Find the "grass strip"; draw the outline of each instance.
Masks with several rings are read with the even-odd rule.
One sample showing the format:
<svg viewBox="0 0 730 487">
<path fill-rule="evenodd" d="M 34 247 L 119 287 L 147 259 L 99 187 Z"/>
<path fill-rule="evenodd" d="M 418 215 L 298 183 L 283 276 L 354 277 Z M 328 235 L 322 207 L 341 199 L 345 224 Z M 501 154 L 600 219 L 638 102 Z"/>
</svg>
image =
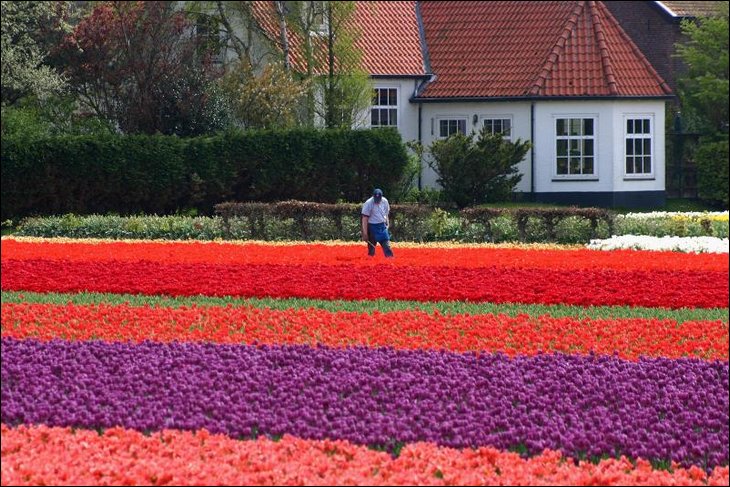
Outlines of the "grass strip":
<svg viewBox="0 0 730 487">
<path fill-rule="evenodd" d="M 600 319 L 613 318 L 645 318 L 668 319 L 681 323 L 686 321 L 715 320 L 728 321 L 728 308 L 690 308 L 676 309 L 618 306 L 593 306 L 585 307 L 569 305 L 516 304 L 508 303 L 476 303 L 455 301 L 445 302 L 394 301 L 382 299 L 357 301 L 343 300 L 320 300 L 301 298 L 278 299 L 274 298 L 252 298 L 197 296 L 182 296 L 178 297 L 104 293 L 39 293 L 23 291 L 2 291 L 2 302 L 14 303 L 89 304 L 105 303 L 110 304 L 128 303 L 133 306 L 142 306 L 146 305 L 171 307 L 190 306 L 249 306 L 282 310 L 294 308 L 315 308 L 329 311 L 384 312 L 406 310 L 438 311 L 443 314 L 504 314 L 512 316 L 523 314 L 538 316 L 547 314 L 554 317 L 571 316 L 569 317 Z"/>
</svg>

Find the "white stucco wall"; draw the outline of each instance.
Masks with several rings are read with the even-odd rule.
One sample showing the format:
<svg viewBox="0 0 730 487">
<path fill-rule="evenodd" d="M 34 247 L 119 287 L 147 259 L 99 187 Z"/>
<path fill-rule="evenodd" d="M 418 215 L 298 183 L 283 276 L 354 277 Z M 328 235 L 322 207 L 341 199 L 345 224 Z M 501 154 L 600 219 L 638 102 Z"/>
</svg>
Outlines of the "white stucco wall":
<svg viewBox="0 0 730 487">
<path fill-rule="evenodd" d="M 429 147 L 434 141 L 439 139 L 438 128 L 438 120 L 446 118 L 467 118 L 467 131 L 480 131 L 484 118 L 510 118 L 512 125 L 512 141 L 519 139 L 530 140 L 530 103 L 518 101 L 515 102 L 423 103 L 422 113 L 422 142 L 425 147 Z M 517 187 L 517 191 L 530 191 L 530 153 L 528 152 L 525 159 L 518 166 L 523 176 Z M 438 187 L 436 181 L 438 177 L 425 161 L 422 176 L 422 186 L 427 187 Z M 475 114 L 477 121 L 474 123 Z"/>
<path fill-rule="evenodd" d="M 661 100 L 553 100 L 534 102 L 535 132 L 534 146 L 535 164 L 535 192 L 581 192 L 656 191 L 665 189 L 665 102 Z M 505 102 L 423 103 L 422 120 L 422 143 L 427 147 L 438 138 L 438 120 L 444 118 L 467 118 L 467 130 L 478 130 L 484 118 L 512 118 L 512 139 L 530 140 L 531 130 L 530 110 L 531 102 L 527 101 Z M 594 176 L 578 180 L 558 176 L 556 166 L 556 118 L 595 118 L 595 155 L 596 172 Z M 652 133 L 653 174 L 649 177 L 636 178 L 625 174 L 625 135 L 626 117 L 649 117 L 652 121 Z M 520 192 L 530 192 L 530 174 L 531 153 L 528 153 L 524 161 L 518 166 L 524 177 L 515 189 Z M 421 180 L 424 187 L 437 187 L 437 175 L 425 162 Z M 417 104 L 412 104 L 415 108 L 415 132 L 417 137 Z M 409 128 L 413 123 L 403 120 Z M 476 114 L 477 124 L 473 123 Z"/>
<path fill-rule="evenodd" d="M 418 139 L 418 105 L 409 102 L 421 80 L 417 78 L 371 78 L 371 83 L 374 89 L 381 88 L 394 88 L 398 90 L 398 106 L 397 127 L 404 142 Z M 360 117 L 360 121 L 356 125 L 357 128 L 370 128 L 371 120 L 370 110 L 369 109 Z"/>
<path fill-rule="evenodd" d="M 535 191 L 539 193 L 546 192 L 593 192 L 650 191 L 665 190 L 665 148 L 664 117 L 665 105 L 663 101 L 643 100 L 620 100 L 572 101 L 557 100 L 535 102 Z M 595 118 L 595 162 L 596 170 L 594 176 L 583 179 L 556 175 L 556 138 L 555 119 L 560 118 L 591 118 Z M 653 175 L 649 178 L 645 177 L 638 178 L 625 175 L 625 129 L 627 117 L 649 117 L 653 123 L 652 132 Z"/>
</svg>

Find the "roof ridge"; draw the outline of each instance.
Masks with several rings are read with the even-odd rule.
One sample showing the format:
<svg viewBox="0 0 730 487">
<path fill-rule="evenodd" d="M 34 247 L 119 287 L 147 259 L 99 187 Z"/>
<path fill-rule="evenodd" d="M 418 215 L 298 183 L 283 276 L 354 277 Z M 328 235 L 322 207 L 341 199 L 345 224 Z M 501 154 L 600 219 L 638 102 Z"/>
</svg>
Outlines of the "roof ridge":
<svg viewBox="0 0 730 487">
<path fill-rule="evenodd" d="M 618 95 L 617 84 L 612 62 L 610 58 L 608 48 L 603 30 L 603 26 L 599 16 L 594 13 L 596 1 L 587 1 L 587 11 L 590 16 L 595 38 L 601 59 L 601 64 L 603 71 L 605 80 L 611 95 Z"/>
<path fill-rule="evenodd" d="M 564 50 L 566 42 L 571 36 L 577 24 L 578 19 L 583 11 L 585 2 L 583 1 L 577 1 L 576 4 L 564 25 L 557 40 L 551 49 L 545 62 L 537 77 L 528 90 L 527 95 L 539 95 L 543 88 L 549 75 L 554 68 L 558 59 Z"/>
<path fill-rule="evenodd" d="M 634 54 L 649 72 L 659 81 L 658 85 L 666 95 L 673 95 L 672 90 L 666 82 L 656 70 L 629 36 L 623 29 L 618 21 L 613 16 L 608 8 L 603 3 L 605 2 L 600 2 L 601 14 L 613 20 L 617 28 L 618 34 L 622 37 Z"/>
</svg>

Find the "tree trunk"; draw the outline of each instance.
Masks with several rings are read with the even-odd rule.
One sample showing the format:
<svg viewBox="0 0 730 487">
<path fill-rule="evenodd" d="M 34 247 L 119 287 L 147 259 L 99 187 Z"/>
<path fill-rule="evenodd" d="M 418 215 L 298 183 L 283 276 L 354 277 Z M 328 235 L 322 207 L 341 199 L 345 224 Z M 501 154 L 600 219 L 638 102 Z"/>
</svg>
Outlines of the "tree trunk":
<svg viewBox="0 0 730 487">
<path fill-rule="evenodd" d="M 327 128 L 334 128 L 335 126 L 334 88 L 335 80 L 335 64 L 334 41 L 334 31 L 332 15 L 332 7 L 331 2 L 327 2 L 327 7 L 326 12 L 327 16 L 328 44 L 328 77 L 327 90 L 325 102 L 326 116 L 326 124 Z"/>
<path fill-rule="evenodd" d="M 280 35 L 284 59 L 284 66 L 287 73 L 290 72 L 290 56 L 288 38 L 287 26 L 285 17 L 284 2 L 282 1 L 275 1 L 276 8 L 279 19 Z"/>
</svg>

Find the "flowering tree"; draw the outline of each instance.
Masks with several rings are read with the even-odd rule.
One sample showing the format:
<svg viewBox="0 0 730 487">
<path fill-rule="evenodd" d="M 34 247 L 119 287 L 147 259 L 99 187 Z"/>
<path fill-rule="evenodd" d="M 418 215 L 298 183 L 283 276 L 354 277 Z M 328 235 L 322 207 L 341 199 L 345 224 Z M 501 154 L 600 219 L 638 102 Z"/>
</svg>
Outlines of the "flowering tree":
<svg viewBox="0 0 730 487">
<path fill-rule="evenodd" d="M 1 12 L 1 31 L 2 105 L 12 104 L 29 94 L 40 98 L 59 93 L 65 86 L 65 81 L 59 72 L 47 63 L 47 39 L 54 38 L 53 34 L 62 32 L 67 27 L 64 21 L 64 16 L 68 8 L 68 2 L 39 1 L 35 2 L 19 1 L 3 1 L 0 6 Z"/>
<path fill-rule="evenodd" d="M 221 74 L 214 69 L 185 13 L 175 8 L 175 2 L 103 2 L 96 6 L 88 17 L 82 20 L 65 40 L 58 52 L 73 87 L 84 105 L 100 116 L 115 123 L 124 133 L 153 133 L 191 135 L 202 133 L 225 125 L 225 110 L 211 89 L 211 82 Z"/>
</svg>

